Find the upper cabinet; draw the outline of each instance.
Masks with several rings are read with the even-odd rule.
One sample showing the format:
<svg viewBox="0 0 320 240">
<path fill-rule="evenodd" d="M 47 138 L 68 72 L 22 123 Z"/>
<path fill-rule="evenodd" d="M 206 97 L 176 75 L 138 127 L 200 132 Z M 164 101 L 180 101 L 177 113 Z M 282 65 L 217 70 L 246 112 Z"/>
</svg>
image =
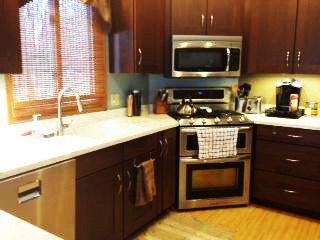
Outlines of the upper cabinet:
<svg viewBox="0 0 320 240">
<path fill-rule="evenodd" d="M 22 73 L 21 45 L 20 39 L 19 16 L 19 5 L 18 0 L 0 0 L 0 27 L 1 31 L 0 46 L 0 73 Z"/>
<path fill-rule="evenodd" d="M 164 53 L 163 49 L 164 45 L 164 1 L 162 0 L 153 1 L 147 0 L 114 0 L 111 5 L 113 22 L 112 31 L 109 36 L 110 42 L 110 72 L 117 73 L 162 73 L 163 69 Z"/>
<path fill-rule="evenodd" d="M 317 38 L 320 39 L 320 26 L 318 19 L 320 19 L 320 2 L 315 0 L 270 0 L 266 1 L 262 0 L 246 0 L 246 9 L 248 14 L 245 45 L 246 53 L 246 58 L 245 63 L 246 67 L 245 72 L 250 73 L 294 73 L 315 74 L 320 73 L 320 49 Z"/>
<path fill-rule="evenodd" d="M 171 13 L 171 30 L 172 34 L 187 35 L 242 35 L 242 0 L 172 0 Z"/>
<path fill-rule="evenodd" d="M 320 0 L 299 0 L 298 14 L 297 18 L 296 35 L 296 44 L 294 58 L 294 72 L 297 73 L 320 74 L 320 47 L 319 43 L 320 35 Z"/>
</svg>

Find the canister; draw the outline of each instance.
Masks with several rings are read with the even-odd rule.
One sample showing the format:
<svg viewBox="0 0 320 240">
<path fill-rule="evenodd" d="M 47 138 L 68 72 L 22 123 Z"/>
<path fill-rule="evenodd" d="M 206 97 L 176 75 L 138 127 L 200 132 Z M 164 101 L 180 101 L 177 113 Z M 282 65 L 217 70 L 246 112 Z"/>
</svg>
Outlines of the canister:
<svg viewBox="0 0 320 240">
<path fill-rule="evenodd" d="M 306 104 L 305 108 L 304 113 L 306 116 L 317 117 L 318 115 L 318 102 L 310 101 L 308 102 L 306 102 Z"/>
</svg>

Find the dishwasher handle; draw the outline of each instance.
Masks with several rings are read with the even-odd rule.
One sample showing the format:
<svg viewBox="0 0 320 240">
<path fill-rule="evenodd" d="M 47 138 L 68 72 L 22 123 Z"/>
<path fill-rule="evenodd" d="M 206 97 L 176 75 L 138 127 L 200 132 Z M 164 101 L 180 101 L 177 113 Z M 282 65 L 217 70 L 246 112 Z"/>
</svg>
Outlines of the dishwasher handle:
<svg viewBox="0 0 320 240">
<path fill-rule="evenodd" d="M 40 180 L 36 180 L 32 182 L 18 187 L 18 204 L 22 204 L 33 199 L 37 198 L 41 196 L 41 182 Z"/>
</svg>

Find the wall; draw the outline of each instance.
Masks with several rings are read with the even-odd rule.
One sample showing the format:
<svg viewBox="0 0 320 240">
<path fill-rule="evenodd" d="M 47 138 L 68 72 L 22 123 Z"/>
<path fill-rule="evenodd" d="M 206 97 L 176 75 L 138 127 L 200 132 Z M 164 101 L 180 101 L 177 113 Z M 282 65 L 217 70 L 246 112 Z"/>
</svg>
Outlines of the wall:
<svg viewBox="0 0 320 240">
<path fill-rule="evenodd" d="M 264 103 L 269 104 L 275 105 L 276 97 L 276 91 L 275 84 L 277 81 L 281 81 L 288 78 L 294 78 L 298 80 L 302 81 L 302 89 L 300 101 L 300 106 L 304 106 L 306 101 L 315 101 L 320 102 L 320 75 L 294 75 L 276 74 L 278 75 L 272 74 L 266 75 L 251 75 L 243 76 L 240 80 L 240 84 L 247 83 L 251 84 L 252 90 L 251 88 L 250 96 L 262 96 Z"/>
</svg>

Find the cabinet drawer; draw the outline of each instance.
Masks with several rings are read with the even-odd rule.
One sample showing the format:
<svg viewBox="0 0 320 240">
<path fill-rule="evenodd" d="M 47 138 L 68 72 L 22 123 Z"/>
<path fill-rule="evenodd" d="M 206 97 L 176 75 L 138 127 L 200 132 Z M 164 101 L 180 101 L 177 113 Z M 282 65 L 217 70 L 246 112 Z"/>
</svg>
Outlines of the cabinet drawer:
<svg viewBox="0 0 320 240">
<path fill-rule="evenodd" d="M 143 154 L 147 152 L 151 152 L 159 146 L 159 135 L 157 134 L 154 134 L 150 135 L 137 139 L 124 143 L 124 159 L 126 160 L 134 157 L 138 155 Z"/>
<path fill-rule="evenodd" d="M 76 177 L 79 178 L 96 172 L 119 163 L 123 160 L 123 146 L 124 145 L 120 144 L 114 146 L 83 155 L 77 158 L 76 165 Z"/>
<path fill-rule="evenodd" d="M 320 214 L 320 183 L 315 181 L 308 180 L 277 174 L 259 170 L 256 170 L 255 176 L 254 193 L 253 193 L 255 198 L 261 200 L 267 201 L 281 205 L 291 207 L 296 209 L 303 210 L 310 212 L 314 214 Z"/>
<path fill-rule="evenodd" d="M 278 173 L 283 174 L 306 178 L 320 181 L 320 148 L 309 147 L 282 143 L 279 143 L 261 140 L 256 140 L 256 151 L 255 158 L 256 168 L 259 169 L 273 171 Z"/>
<path fill-rule="evenodd" d="M 302 145 L 306 145 L 311 146 L 320 147 L 320 131 L 295 128 L 281 127 L 275 126 L 261 125 L 257 125 L 256 132 L 257 139 L 263 139 L 282 142 L 295 144 Z"/>
</svg>

